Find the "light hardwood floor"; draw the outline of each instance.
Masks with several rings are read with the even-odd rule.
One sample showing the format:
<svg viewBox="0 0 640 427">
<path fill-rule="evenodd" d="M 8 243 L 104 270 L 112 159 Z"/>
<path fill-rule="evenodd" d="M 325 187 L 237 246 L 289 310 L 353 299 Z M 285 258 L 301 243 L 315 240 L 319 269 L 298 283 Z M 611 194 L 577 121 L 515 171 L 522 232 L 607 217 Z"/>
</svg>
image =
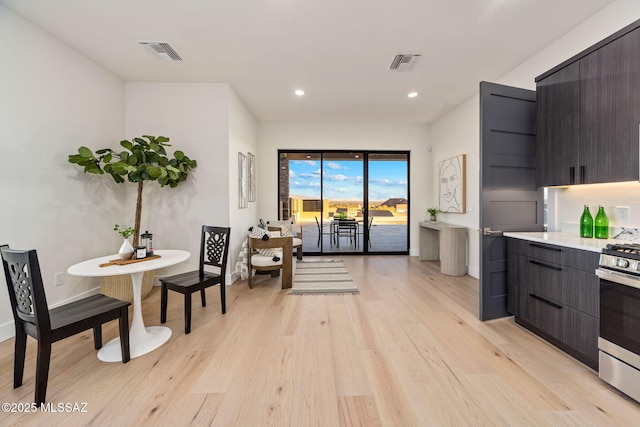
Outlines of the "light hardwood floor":
<svg viewBox="0 0 640 427">
<path fill-rule="evenodd" d="M 457 278 L 440 275 L 437 262 L 419 262 L 417 257 L 395 256 L 342 257 L 362 294 L 354 296 L 293 296 L 280 289 L 279 279 L 261 275 L 251 291 L 243 281 L 227 288 L 227 314 L 220 315 L 218 288 L 208 289 L 208 307 L 200 308 L 198 295 L 194 296 L 192 334 L 184 335 L 181 295 L 169 294 L 168 324 L 174 332 L 168 344 L 127 364 L 98 362 L 89 332 L 53 345 L 47 401 L 55 403 L 87 403 L 86 413 L 0 413 L 0 425 L 99 425 L 323 426 L 435 426 L 500 425 L 523 426 L 631 426 L 640 423 L 640 405 L 599 380 L 595 372 L 514 323 L 512 318 L 481 323 L 478 319 L 478 281 L 468 276 Z M 23 387 L 12 389 L 13 339 L 0 343 L 0 402 L 32 402 L 34 390 L 35 342 L 30 338 Z M 159 289 L 143 301 L 146 325 L 159 324 Z M 115 322 L 104 329 L 105 341 L 117 335 Z"/>
</svg>

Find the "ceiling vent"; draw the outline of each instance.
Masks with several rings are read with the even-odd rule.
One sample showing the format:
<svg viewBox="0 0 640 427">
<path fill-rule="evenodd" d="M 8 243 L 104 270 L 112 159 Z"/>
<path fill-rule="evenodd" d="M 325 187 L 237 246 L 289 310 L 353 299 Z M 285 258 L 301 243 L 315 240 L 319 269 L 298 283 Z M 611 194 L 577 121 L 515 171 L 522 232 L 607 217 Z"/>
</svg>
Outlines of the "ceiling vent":
<svg viewBox="0 0 640 427">
<path fill-rule="evenodd" d="M 421 58 L 421 54 L 397 54 L 393 60 L 389 68 L 391 72 L 392 71 L 405 72 L 412 71 L 415 66 Z"/>
<path fill-rule="evenodd" d="M 182 61 L 182 58 L 178 54 L 168 43 L 164 42 L 138 41 L 138 43 L 144 47 L 149 51 L 155 56 L 165 61 Z"/>
</svg>

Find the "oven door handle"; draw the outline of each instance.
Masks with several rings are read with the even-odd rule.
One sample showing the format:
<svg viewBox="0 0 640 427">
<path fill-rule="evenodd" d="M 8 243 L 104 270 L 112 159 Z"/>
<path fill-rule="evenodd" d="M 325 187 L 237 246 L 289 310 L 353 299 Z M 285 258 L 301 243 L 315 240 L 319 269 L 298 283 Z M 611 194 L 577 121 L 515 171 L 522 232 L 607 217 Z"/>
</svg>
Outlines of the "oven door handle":
<svg viewBox="0 0 640 427">
<path fill-rule="evenodd" d="M 599 278 L 620 284 L 635 288 L 640 289 L 640 277 L 631 276 L 623 273 L 614 272 L 605 270 L 598 268 L 596 270 L 596 274 Z"/>
</svg>

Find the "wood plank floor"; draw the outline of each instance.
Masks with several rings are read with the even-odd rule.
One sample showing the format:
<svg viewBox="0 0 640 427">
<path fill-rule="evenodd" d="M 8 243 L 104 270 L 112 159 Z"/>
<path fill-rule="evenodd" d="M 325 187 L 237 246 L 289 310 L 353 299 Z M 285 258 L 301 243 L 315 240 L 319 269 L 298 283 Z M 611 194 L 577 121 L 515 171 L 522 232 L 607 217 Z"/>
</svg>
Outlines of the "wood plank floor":
<svg viewBox="0 0 640 427">
<path fill-rule="evenodd" d="M 403 256 L 342 257 L 362 294 L 338 296 L 293 296 L 281 289 L 279 279 L 261 275 L 251 291 L 243 281 L 227 288 L 227 314 L 220 315 L 218 288 L 208 290 L 208 307 L 199 307 L 199 296 L 194 296 L 192 334 L 184 335 L 182 296 L 170 293 L 167 325 L 174 331 L 170 341 L 158 349 L 127 364 L 99 362 L 88 332 L 53 345 L 47 401 L 55 403 L 87 403 L 85 413 L 0 413 L 0 425 L 41 426 L 60 425 L 116 425 L 315 426 L 499 426 L 636 426 L 640 417 L 640 405 L 599 380 L 595 372 L 512 322 L 512 318 L 481 323 L 478 319 L 478 281 L 468 276 L 457 278 L 440 275 L 437 264 Z M 36 341 L 30 339 L 23 387 L 13 390 L 13 339 L 0 343 L 0 402 L 33 402 Z M 159 291 L 156 287 L 143 303 L 146 325 L 159 324 Z M 115 322 L 104 328 L 105 341 L 117 335 Z"/>
</svg>

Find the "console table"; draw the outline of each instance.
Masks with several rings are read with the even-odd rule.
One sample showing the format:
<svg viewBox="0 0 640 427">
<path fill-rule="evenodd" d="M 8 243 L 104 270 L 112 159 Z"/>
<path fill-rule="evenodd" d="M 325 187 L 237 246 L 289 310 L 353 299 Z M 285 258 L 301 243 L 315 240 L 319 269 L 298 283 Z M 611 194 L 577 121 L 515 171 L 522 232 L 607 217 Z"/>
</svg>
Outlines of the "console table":
<svg viewBox="0 0 640 427">
<path fill-rule="evenodd" d="M 420 252 L 419 257 L 420 261 L 425 261 L 440 260 L 441 264 L 440 267 L 443 274 L 454 276 L 462 276 L 466 274 L 466 268 L 465 264 L 467 231 L 465 226 L 455 225 L 439 222 L 420 221 Z"/>
</svg>

